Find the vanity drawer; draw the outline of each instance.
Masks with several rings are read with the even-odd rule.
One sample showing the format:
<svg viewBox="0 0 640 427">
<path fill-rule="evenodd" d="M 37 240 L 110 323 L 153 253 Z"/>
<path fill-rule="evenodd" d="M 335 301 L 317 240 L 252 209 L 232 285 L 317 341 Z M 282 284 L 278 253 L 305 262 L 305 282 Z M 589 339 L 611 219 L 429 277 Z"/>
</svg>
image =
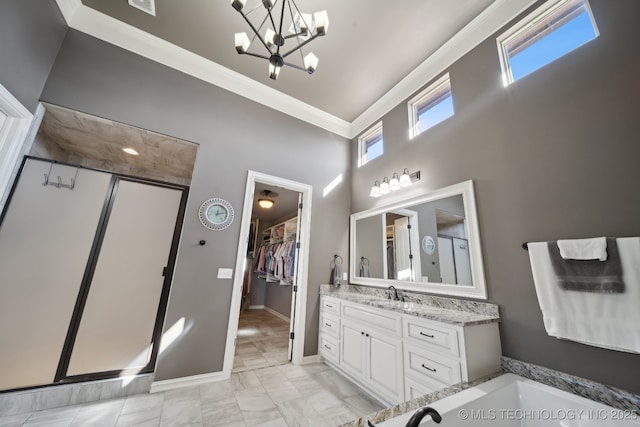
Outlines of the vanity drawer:
<svg viewBox="0 0 640 427">
<path fill-rule="evenodd" d="M 369 326 L 385 332 L 389 332 L 400 337 L 402 326 L 402 320 L 400 314 L 395 313 L 387 310 L 373 308 L 349 302 L 344 302 L 342 305 L 342 318 L 357 320 L 364 323 Z"/>
<path fill-rule="evenodd" d="M 458 357 L 459 355 L 458 332 L 456 329 L 448 328 L 440 323 L 432 322 L 424 319 L 414 318 L 409 318 L 405 317 L 403 320 L 404 326 L 404 337 L 411 339 L 414 343 L 418 343 L 427 346 L 433 350 L 443 352 Z"/>
<path fill-rule="evenodd" d="M 331 361 L 335 363 L 339 363 L 339 343 L 337 339 L 325 333 L 321 333 L 319 337 L 319 354 L 326 359 Z"/>
<path fill-rule="evenodd" d="M 404 357 L 405 373 L 418 378 L 426 379 L 427 381 L 432 380 L 448 385 L 459 383 L 461 380 L 461 366 L 459 361 L 446 356 L 431 352 L 425 348 L 421 346 L 405 343 L 404 350 Z"/>
<path fill-rule="evenodd" d="M 323 311 L 334 314 L 338 316 L 340 315 L 341 300 L 335 298 L 324 296 L 321 297 L 320 307 L 321 311 Z"/>
<path fill-rule="evenodd" d="M 321 312 L 319 319 L 320 322 L 319 327 L 321 333 L 325 333 L 339 339 L 340 324 L 340 320 L 338 316 L 325 312 Z"/>
</svg>

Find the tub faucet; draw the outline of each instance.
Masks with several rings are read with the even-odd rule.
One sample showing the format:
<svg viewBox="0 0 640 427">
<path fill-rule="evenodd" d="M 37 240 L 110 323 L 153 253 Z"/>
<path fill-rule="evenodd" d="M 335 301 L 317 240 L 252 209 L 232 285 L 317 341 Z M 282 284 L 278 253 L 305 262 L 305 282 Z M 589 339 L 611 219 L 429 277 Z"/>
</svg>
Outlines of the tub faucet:
<svg viewBox="0 0 640 427">
<path fill-rule="evenodd" d="M 430 407 L 421 407 L 412 416 L 407 423 L 405 427 L 418 427 L 421 421 L 426 415 L 430 415 L 434 422 L 438 425 L 442 420 L 441 415 L 434 409 Z"/>
<path fill-rule="evenodd" d="M 438 412 L 434 409 L 430 407 L 421 407 L 414 413 L 405 426 L 406 427 L 418 427 L 423 418 L 427 415 L 430 415 L 433 421 L 438 425 L 442 420 L 442 418 Z M 376 427 L 372 422 L 368 420 L 367 423 L 368 427 Z"/>
</svg>

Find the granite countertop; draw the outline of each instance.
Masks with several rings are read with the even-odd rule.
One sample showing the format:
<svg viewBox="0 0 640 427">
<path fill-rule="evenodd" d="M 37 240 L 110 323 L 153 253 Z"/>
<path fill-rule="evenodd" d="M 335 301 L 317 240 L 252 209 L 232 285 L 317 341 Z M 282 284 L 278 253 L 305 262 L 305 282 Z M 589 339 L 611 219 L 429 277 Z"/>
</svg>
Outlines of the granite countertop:
<svg viewBox="0 0 640 427">
<path fill-rule="evenodd" d="M 320 294 L 353 302 L 368 305 L 374 307 L 388 310 L 436 321 L 459 326 L 465 326 L 497 322 L 499 321 L 499 315 L 484 313 L 482 314 L 430 305 L 412 301 L 407 302 L 384 299 L 377 296 L 348 292 L 336 291 L 324 291 Z"/>
</svg>

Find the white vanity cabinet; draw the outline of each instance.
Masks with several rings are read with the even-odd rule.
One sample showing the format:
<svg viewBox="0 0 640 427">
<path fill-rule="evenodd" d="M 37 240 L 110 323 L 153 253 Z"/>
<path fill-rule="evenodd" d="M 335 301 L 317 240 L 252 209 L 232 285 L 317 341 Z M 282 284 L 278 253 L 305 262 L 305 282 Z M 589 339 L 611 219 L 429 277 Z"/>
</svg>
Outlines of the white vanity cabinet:
<svg viewBox="0 0 640 427">
<path fill-rule="evenodd" d="M 334 363 L 339 363 L 340 335 L 340 314 L 341 300 L 331 297 L 321 296 L 319 327 L 319 355 Z"/>
<path fill-rule="evenodd" d="M 366 322 L 349 319 L 342 319 L 341 327 L 342 339 L 339 364 L 341 368 L 364 387 L 384 401 L 394 404 L 404 401 L 404 390 L 402 366 L 402 337 L 392 335 L 370 325 Z"/>
<path fill-rule="evenodd" d="M 501 350 L 497 322 L 483 323 L 473 323 L 463 326 L 431 320 L 413 315 L 322 295 L 320 313 L 319 354 L 329 364 L 383 402 L 390 404 L 401 403 L 463 381 L 471 381 L 500 370 Z"/>
<path fill-rule="evenodd" d="M 432 392 L 463 381 L 471 381 L 498 371 L 500 366 L 501 347 L 497 322 L 473 324 L 466 326 L 453 325 L 408 315 L 403 315 L 403 348 L 405 380 L 405 392 L 407 399 L 418 392 Z"/>
</svg>

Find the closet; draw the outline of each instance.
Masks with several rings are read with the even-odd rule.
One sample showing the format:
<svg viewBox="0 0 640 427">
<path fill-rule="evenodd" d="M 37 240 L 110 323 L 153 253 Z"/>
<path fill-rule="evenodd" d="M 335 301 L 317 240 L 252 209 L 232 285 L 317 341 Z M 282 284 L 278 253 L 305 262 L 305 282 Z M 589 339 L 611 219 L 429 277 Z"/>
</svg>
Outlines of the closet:
<svg viewBox="0 0 640 427">
<path fill-rule="evenodd" d="M 262 278 L 269 282 L 277 282 L 283 285 L 293 285 L 295 281 L 295 277 L 297 260 L 296 241 L 298 222 L 297 216 L 289 220 L 270 227 L 264 230 L 262 234 L 262 243 L 258 248 L 255 255 L 254 270 L 257 274 L 257 278 Z"/>
<path fill-rule="evenodd" d="M 186 198 L 186 187 L 164 184 L 32 158 L 26 158 L 5 210 L 0 218 L 0 338 L 0 364 L 3 374 L 0 378 L 0 390 L 18 389 L 51 384 L 113 377 L 149 372 L 154 368 Z"/>
</svg>

